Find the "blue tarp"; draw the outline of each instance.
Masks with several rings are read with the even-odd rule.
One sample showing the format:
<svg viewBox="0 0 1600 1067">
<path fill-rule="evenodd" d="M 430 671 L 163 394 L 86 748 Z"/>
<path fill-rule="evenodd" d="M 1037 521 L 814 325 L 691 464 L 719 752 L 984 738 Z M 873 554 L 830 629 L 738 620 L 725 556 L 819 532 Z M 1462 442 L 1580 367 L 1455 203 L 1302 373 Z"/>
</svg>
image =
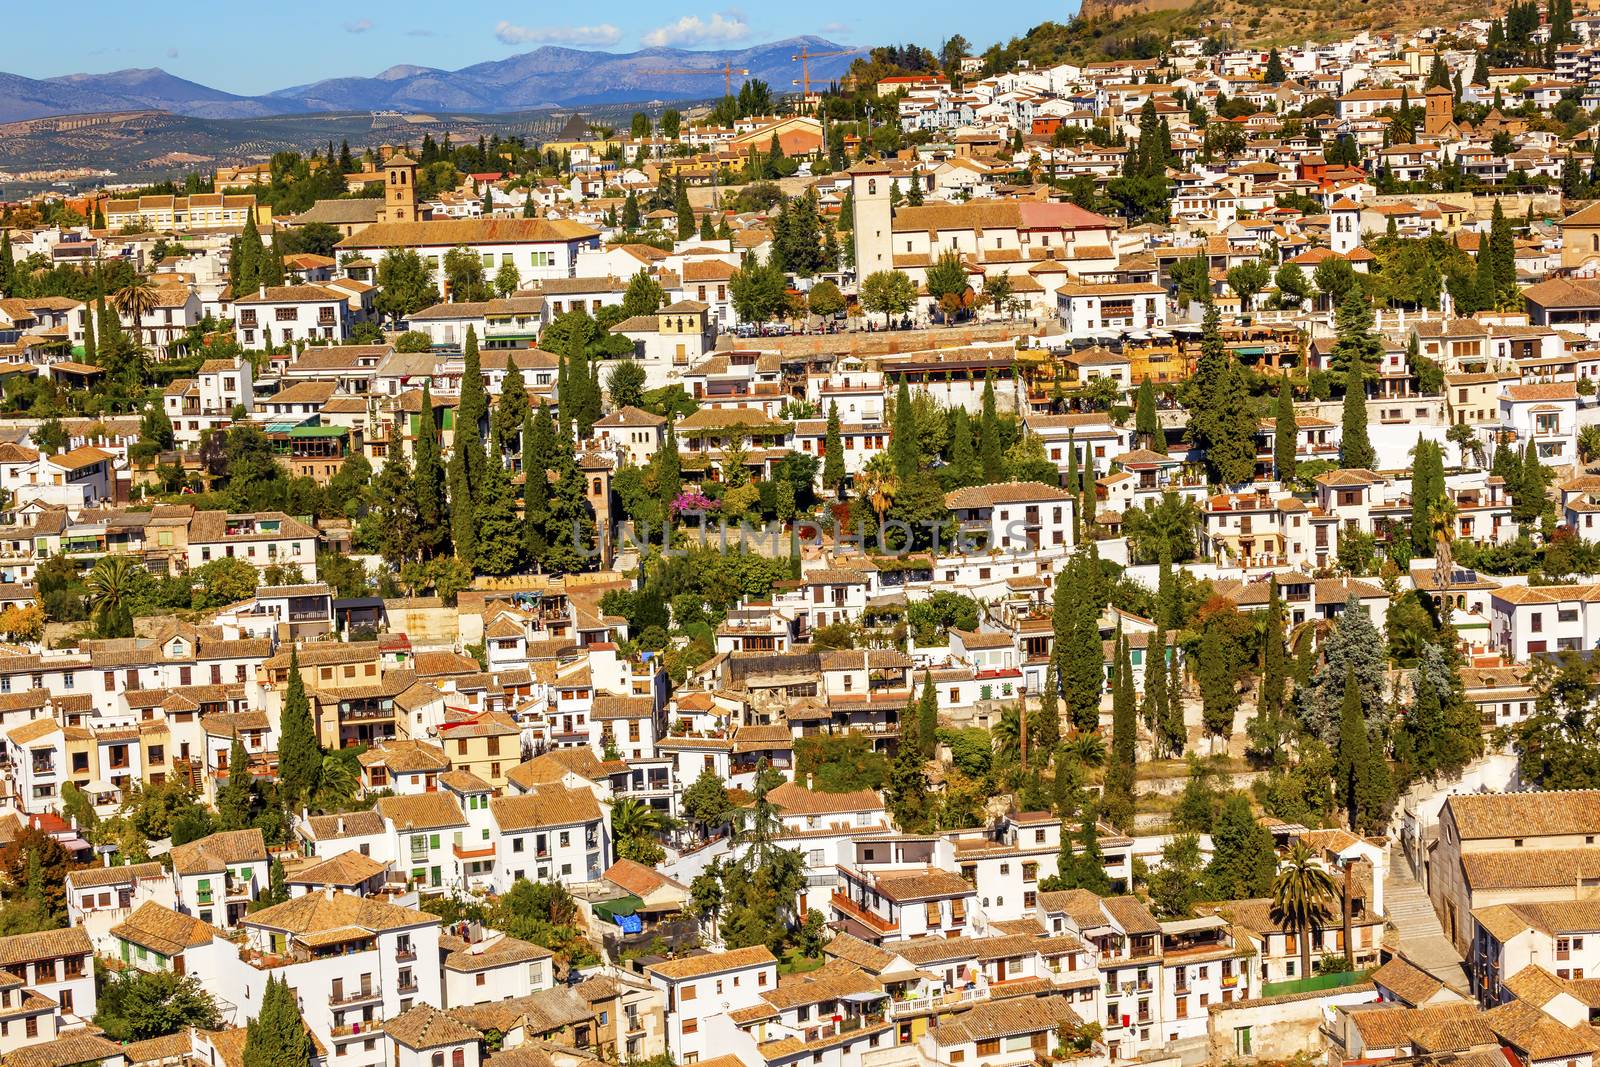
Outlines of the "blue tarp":
<svg viewBox="0 0 1600 1067">
<path fill-rule="evenodd" d="M 636 914 L 631 915 L 617 915 L 612 918 L 625 934 L 636 934 L 642 932 L 642 919 Z"/>
</svg>

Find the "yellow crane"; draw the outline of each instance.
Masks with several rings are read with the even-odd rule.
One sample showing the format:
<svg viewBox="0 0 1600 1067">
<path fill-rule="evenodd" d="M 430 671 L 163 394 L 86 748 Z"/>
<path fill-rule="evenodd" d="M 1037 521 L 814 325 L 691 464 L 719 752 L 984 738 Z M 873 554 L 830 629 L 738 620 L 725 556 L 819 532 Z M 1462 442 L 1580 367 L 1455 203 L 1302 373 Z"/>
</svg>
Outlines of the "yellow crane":
<svg viewBox="0 0 1600 1067">
<path fill-rule="evenodd" d="M 747 68 L 732 68 L 731 63 L 725 63 L 724 68 L 657 68 L 641 70 L 640 74 L 657 75 L 688 76 L 705 76 L 720 73 L 724 75 L 725 81 L 725 95 L 732 96 L 731 85 L 731 79 L 734 75 L 748 76 L 750 72 Z"/>
<path fill-rule="evenodd" d="M 811 52 L 803 47 L 798 54 L 791 56 L 791 61 L 799 61 L 802 65 L 802 79 L 791 83 L 802 86 L 801 110 L 803 114 L 810 95 L 809 84 L 809 60 L 859 54 L 863 49 L 848 49 L 820 52 Z"/>
</svg>

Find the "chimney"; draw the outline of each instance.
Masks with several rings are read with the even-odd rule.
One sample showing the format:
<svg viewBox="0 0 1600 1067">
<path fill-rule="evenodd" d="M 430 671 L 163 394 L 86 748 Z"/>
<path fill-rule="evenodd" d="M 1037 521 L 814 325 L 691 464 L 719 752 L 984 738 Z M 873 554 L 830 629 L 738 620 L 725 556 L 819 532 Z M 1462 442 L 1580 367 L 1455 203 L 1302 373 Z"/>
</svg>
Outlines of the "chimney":
<svg viewBox="0 0 1600 1067">
<path fill-rule="evenodd" d="M 267 286 L 261 282 L 258 292 L 259 298 L 264 299 L 266 295 Z"/>
<path fill-rule="evenodd" d="M 809 791 L 814 789 L 814 773 L 808 773 L 806 777 L 806 789 Z"/>
<path fill-rule="evenodd" d="M 336 832 L 341 835 L 343 835 L 345 828 L 345 821 L 342 815 L 337 819 L 336 828 Z"/>
</svg>

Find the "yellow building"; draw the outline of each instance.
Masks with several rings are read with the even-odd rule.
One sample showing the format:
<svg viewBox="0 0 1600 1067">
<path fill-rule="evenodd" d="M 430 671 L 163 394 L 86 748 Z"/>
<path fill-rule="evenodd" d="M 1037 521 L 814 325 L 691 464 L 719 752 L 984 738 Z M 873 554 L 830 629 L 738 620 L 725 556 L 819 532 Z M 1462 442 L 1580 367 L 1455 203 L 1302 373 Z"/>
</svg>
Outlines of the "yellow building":
<svg viewBox="0 0 1600 1067">
<path fill-rule="evenodd" d="M 506 772 L 521 762 L 520 726 L 508 715 L 497 711 L 444 723 L 440 731 L 440 744 L 450 762 L 452 771 L 469 772 L 497 790 L 506 784 Z"/>
</svg>

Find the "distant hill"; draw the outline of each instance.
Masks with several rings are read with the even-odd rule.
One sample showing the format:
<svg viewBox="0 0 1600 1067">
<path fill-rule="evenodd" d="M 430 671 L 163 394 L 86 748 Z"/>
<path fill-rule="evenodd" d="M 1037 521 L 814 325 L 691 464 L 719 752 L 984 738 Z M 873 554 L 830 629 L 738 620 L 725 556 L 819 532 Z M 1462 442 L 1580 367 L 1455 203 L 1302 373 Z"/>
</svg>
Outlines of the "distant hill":
<svg viewBox="0 0 1600 1067">
<path fill-rule="evenodd" d="M 1348 37 L 1361 32 L 1400 32 L 1494 15 L 1497 6 L 1487 0 L 1296 0 L 1083 0 L 1079 17 L 1070 24 L 1044 23 L 1017 40 L 1025 46 L 1021 54 L 1040 61 L 1042 51 L 1055 51 L 1066 60 L 1117 58 L 1154 53 L 1169 36 L 1221 35 L 1238 46 L 1278 46 Z"/>
<path fill-rule="evenodd" d="M 450 71 L 410 64 L 396 65 L 376 75 L 336 77 L 255 96 L 240 96 L 182 79 L 156 68 L 34 79 L 0 72 L 0 124 L 49 115 L 155 109 L 193 118 L 236 119 L 303 113 L 390 110 L 421 112 L 446 111 L 498 114 L 549 107 L 695 99 L 721 95 L 723 65 L 749 69 L 751 77 L 766 80 L 775 93 L 787 92 L 800 67 L 790 59 L 803 46 L 818 51 L 836 51 L 840 46 L 819 37 L 799 37 L 743 49 L 712 51 L 656 48 L 621 54 L 546 46 L 529 52 Z M 812 80 L 824 83 L 844 75 L 852 56 L 815 60 L 811 65 Z M 647 72 L 667 68 L 704 69 L 705 75 L 660 75 Z"/>
</svg>

